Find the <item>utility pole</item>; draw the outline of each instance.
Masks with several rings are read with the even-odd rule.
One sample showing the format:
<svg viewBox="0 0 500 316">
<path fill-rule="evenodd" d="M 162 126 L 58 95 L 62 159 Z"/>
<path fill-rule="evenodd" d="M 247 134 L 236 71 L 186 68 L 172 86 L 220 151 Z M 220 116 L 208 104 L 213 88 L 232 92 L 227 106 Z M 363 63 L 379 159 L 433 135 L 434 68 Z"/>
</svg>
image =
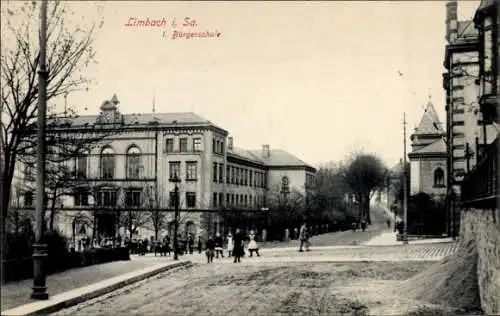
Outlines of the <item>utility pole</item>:
<svg viewBox="0 0 500 316">
<path fill-rule="evenodd" d="M 408 244 L 407 228 L 407 184 L 406 186 L 407 180 L 407 174 L 406 165 L 407 161 L 406 156 L 406 116 L 404 112 L 403 114 L 403 120 L 404 140 L 404 144 L 403 165 L 403 201 L 404 221 L 403 242 L 404 246 Z"/>
<path fill-rule="evenodd" d="M 47 82 L 48 74 L 46 63 L 47 25 L 47 1 L 42 1 L 40 15 L 41 21 L 39 42 L 40 44 L 40 64 L 38 73 L 39 77 L 39 98 L 37 118 L 37 157 L 36 200 L 36 221 L 35 242 L 33 245 L 34 252 L 33 253 L 33 284 L 31 298 L 35 299 L 44 300 L 48 299 L 44 262 L 47 256 L 46 251 L 47 246 L 43 242 L 43 238 L 45 199 L 45 169 L 46 133 L 45 129 L 46 121 Z"/>
</svg>

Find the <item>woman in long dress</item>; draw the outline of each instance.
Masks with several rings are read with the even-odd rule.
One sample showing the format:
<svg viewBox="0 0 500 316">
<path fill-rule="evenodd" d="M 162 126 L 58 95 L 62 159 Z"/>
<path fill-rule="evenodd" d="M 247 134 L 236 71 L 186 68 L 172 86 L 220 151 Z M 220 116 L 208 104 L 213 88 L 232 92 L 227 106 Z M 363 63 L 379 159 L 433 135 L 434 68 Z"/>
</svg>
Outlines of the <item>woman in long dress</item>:
<svg viewBox="0 0 500 316">
<path fill-rule="evenodd" d="M 253 252 L 255 252 L 259 258 L 260 255 L 258 250 L 259 250 L 257 242 L 255 240 L 255 235 L 253 230 L 251 231 L 250 232 L 249 236 L 250 242 L 249 240 L 248 248 L 250 255 L 249 257 L 253 257 Z"/>
<path fill-rule="evenodd" d="M 243 237 L 239 229 L 236 229 L 235 235 L 233 237 L 233 250 L 232 254 L 234 258 L 234 263 L 240 262 L 240 259 L 243 254 Z"/>
<path fill-rule="evenodd" d="M 232 256 L 233 246 L 233 237 L 231 233 L 232 232 L 229 232 L 227 238 L 227 244 L 228 256 L 230 257 Z"/>
</svg>

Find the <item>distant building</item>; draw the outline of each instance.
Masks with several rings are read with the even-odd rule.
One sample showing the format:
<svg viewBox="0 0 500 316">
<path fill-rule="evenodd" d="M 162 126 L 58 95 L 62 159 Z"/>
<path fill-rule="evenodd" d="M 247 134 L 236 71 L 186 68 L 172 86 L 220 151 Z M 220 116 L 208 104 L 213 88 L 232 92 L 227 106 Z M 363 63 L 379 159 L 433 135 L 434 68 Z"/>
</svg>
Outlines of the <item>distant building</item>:
<svg viewBox="0 0 500 316">
<path fill-rule="evenodd" d="M 123 114 L 118 110 L 118 99 L 115 94 L 111 100 L 103 102 L 100 114 L 80 116 L 61 122 L 48 124 L 59 134 L 79 138 L 91 137 L 97 133 L 106 133 L 106 137 L 93 147 L 91 151 L 68 160 L 66 164 L 73 172 L 76 184 L 72 193 L 57 200 L 57 208 L 61 210 L 57 216 L 57 227 L 67 235 L 71 236 L 77 212 L 89 214 L 95 210 L 97 234 L 104 236 L 116 236 L 117 218 L 116 209 L 142 208 L 145 213 L 150 209 L 167 210 L 165 221 L 170 224 L 160 234 L 172 233 L 173 224 L 174 184 L 171 180 L 176 176 L 179 178 L 181 219 L 180 232 L 201 235 L 218 232 L 223 233 L 229 229 L 215 211 L 223 209 L 232 210 L 251 210 L 258 211 L 267 206 L 270 195 L 299 192 L 305 196 L 314 188 L 316 170 L 290 153 L 264 145 L 261 150 L 246 150 L 233 147 L 233 138 L 228 136 L 227 131 L 194 113 L 157 113 Z M 21 205 L 28 207 L 34 206 L 34 167 L 18 163 L 14 185 Z M 153 236 L 150 222 L 138 231 L 141 237 Z"/>
<path fill-rule="evenodd" d="M 444 198 L 446 194 L 446 181 L 447 177 L 446 158 L 447 157 L 446 144 L 444 140 L 445 132 L 441 125 L 441 123 L 432 103 L 429 101 L 426 107 L 420 123 L 410 137 L 411 141 L 412 150 L 408 155 L 410 162 L 410 195 L 414 195 L 420 193 L 425 193 L 438 198 Z"/>
</svg>

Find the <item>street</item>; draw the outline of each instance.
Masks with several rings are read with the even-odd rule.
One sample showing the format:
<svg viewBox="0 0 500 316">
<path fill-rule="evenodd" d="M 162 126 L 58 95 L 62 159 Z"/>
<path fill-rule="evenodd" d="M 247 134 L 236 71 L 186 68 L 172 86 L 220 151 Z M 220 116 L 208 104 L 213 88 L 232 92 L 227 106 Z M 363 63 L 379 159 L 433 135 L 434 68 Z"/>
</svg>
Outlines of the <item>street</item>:
<svg viewBox="0 0 500 316">
<path fill-rule="evenodd" d="M 135 284 L 98 298 L 59 312 L 54 315 L 94 315 L 110 313 L 120 315 L 334 315 L 345 313 L 362 315 L 372 308 L 379 308 L 385 304 L 392 306 L 394 299 L 390 292 L 392 286 L 428 267 L 429 262 L 391 262 L 369 263 L 365 262 L 337 263 L 264 263 L 257 265 L 246 264 L 246 260 L 240 264 L 199 264 L 185 270 L 168 272 L 151 279 Z M 404 302 L 403 306 L 411 306 Z"/>
<path fill-rule="evenodd" d="M 394 286 L 425 269 L 441 258 L 456 251 L 456 244 L 452 243 L 400 246 L 319 246 L 308 252 L 299 253 L 295 247 L 289 248 L 262 249 L 260 257 L 244 257 L 241 264 L 234 264 L 230 258 L 216 259 L 213 264 L 207 264 L 204 254 L 185 255 L 182 259 L 193 261 L 193 266 L 173 270 L 59 312 L 54 315 L 96 315 L 100 314 L 155 315 L 335 315 L 343 313 L 361 315 L 369 313 L 398 315 L 410 309 L 426 305 L 422 302 L 411 302 L 403 297 L 395 295 L 391 290 Z M 149 255 L 136 257 L 132 260 L 157 261 L 172 259 Z"/>
</svg>

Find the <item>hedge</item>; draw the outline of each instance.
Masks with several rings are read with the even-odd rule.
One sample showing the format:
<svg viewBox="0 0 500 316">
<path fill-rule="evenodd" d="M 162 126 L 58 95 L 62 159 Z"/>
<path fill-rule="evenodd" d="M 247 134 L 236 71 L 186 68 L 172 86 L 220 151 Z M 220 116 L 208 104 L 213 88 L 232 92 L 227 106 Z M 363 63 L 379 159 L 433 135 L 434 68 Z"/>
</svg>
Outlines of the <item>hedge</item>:
<svg viewBox="0 0 500 316">
<path fill-rule="evenodd" d="M 66 238 L 56 231 L 48 233 L 43 237 L 43 241 L 47 246 L 47 256 L 44 267 L 47 274 L 58 272 L 74 268 L 120 260 L 130 260 L 129 252 L 128 248 L 98 248 L 85 250 L 84 252 L 76 252 L 68 250 Z M 7 243 L 5 260 L 1 262 L 2 266 L 4 279 L 3 282 L 6 282 L 29 278 L 33 278 L 33 265 L 32 256 L 33 252 L 32 245 L 34 240 L 32 232 L 24 231 L 19 233 L 11 233 L 7 234 Z"/>
<path fill-rule="evenodd" d="M 92 265 L 105 263 L 115 261 L 126 260 L 130 260 L 129 252 L 128 248 L 120 247 L 122 248 L 100 248 L 90 249 L 83 252 L 69 252 L 64 255 L 52 256 L 47 257 L 44 267 L 47 274 L 50 274 L 63 271 L 74 268 L 78 268 Z M 23 258 L 18 258 L 5 260 L 3 263 L 3 267 L 5 272 L 5 277 L 4 282 L 14 281 L 31 278 L 33 277 L 33 262 L 32 257 L 25 257 Z"/>
</svg>

